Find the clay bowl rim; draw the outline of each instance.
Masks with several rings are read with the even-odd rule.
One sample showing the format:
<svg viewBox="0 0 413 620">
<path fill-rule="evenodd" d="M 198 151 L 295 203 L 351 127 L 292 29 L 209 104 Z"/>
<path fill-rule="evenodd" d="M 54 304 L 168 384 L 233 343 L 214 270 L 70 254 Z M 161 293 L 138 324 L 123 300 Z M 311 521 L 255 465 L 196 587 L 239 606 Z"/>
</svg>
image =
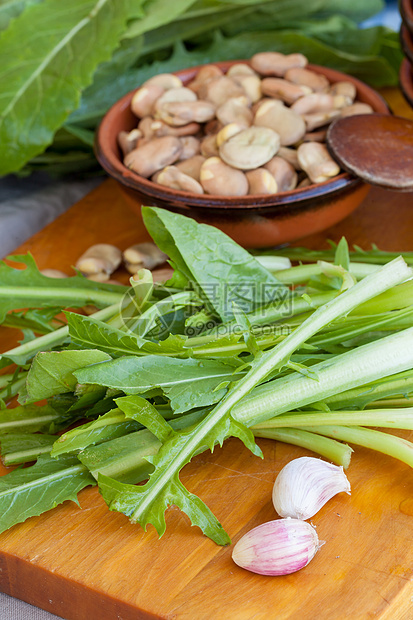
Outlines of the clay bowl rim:
<svg viewBox="0 0 413 620">
<path fill-rule="evenodd" d="M 406 57 L 402 62 L 400 69 L 399 75 L 399 79 L 400 87 L 402 91 L 404 96 L 410 105 L 413 107 L 413 67 Z"/>
<path fill-rule="evenodd" d="M 402 25 L 400 29 L 400 40 L 402 48 L 404 54 L 413 65 L 413 35 L 405 25 Z"/>
<path fill-rule="evenodd" d="M 345 171 L 333 179 L 319 184 L 314 184 L 307 187 L 269 195 L 223 196 L 208 194 L 199 195 L 167 188 L 138 175 L 127 168 L 122 162 L 119 155 L 115 156 L 110 145 L 113 138 L 112 125 L 119 113 L 129 108 L 133 95 L 139 88 L 139 86 L 118 100 L 108 111 L 102 119 L 95 137 L 95 152 L 97 159 L 104 170 L 122 185 L 142 195 L 168 203 L 172 206 L 185 206 L 207 211 L 223 209 L 235 210 L 244 209 L 250 210 L 263 209 L 281 209 L 288 204 L 290 208 L 299 207 L 313 199 L 333 197 L 336 193 L 356 187 L 364 182 Z M 358 95 L 368 99 L 376 113 L 391 114 L 385 99 L 369 85 L 352 76 L 324 66 L 309 64 L 308 68 L 318 73 L 322 73 L 333 83 L 340 81 L 350 81 L 356 86 Z M 203 65 L 199 65 L 172 72 L 186 83 L 193 78 Z M 240 63 L 250 64 L 247 59 L 208 63 L 220 67 L 225 73 L 233 64 Z"/>
<path fill-rule="evenodd" d="M 410 32 L 413 32 L 413 0 L 399 0 L 399 9 L 403 23 Z"/>
</svg>

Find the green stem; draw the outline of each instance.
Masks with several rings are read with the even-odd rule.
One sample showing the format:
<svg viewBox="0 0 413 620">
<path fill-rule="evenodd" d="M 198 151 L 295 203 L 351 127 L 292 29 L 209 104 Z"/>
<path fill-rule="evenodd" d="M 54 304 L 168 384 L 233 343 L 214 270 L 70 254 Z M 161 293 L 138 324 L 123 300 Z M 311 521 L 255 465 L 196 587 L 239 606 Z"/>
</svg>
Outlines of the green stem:
<svg viewBox="0 0 413 620">
<path fill-rule="evenodd" d="M 333 401 L 340 396 L 340 392 L 351 389 L 359 395 L 360 391 L 368 393 L 366 384 L 400 371 L 413 368 L 413 327 L 362 346 L 312 366 L 311 369 L 316 378 L 304 376 L 297 373 L 278 378 L 259 386 L 233 408 L 232 414 L 235 419 L 249 426 L 286 412 L 317 402 L 329 402 L 329 396 Z M 350 398 L 348 406 L 354 407 Z M 238 381 L 238 387 L 245 379 Z M 278 345 L 271 353 L 282 346 Z M 352 388 L 360 388 L 358 392 Z"/>
<path fill-rule="evenodd" d="M 278 429 L 270 428 L 259 428 L 253 427 L 252 430 L 255 437 L 267 438 L 298 446 L 312 451 L 321 455 L 346 469 L 350 465 L 351 454 L 353 451 L 349 446 L 334 440 L 328 439 L 308 430 L 299 430 L 292 428 L 282 428 Z"/>
<path fill-rule="evenodd" d="M 271 416 L 276 405 L 277 399 L 272 388 L 273 402 L 269 412 L 268 408 L 263 419 L 262 410 L 265 406 L 265 399 L 255 397 L 254 405 L 250 402 L 250 406 L 258 418 L 251 423 L 251 410 L 245 411 L 245 396 L 274 370 L 281 367 L 289 359 L 290 355 L 320 329 L 338 317 L 346 314 L 363 302 L 412 276 L 412 272 L 402 259 L 396 259 L 323 306 L 315 311 L 312 316 L 274 348 L 255 360 L 249 373 L 241 379 L 235 385 L 205 419 L 197 425 L 196 431 L 188 435 L 186 443 L 180 447 L 180 453 L 175 455 L 151 476 L 149 486 L 138 502 L 132 515 L 132 519 L 137 521 L 148 511 L 158 495 L 197 451 L 199 447 L 209 443 L 206 439 L 216 426 L 232 409 L 232 414 L 243 422 L 247 419 L 250 425 Z M 395 371 L 405 369 L 405 365 L 399 368 L 400 355 L 396 355 L 396 360 L 386 361 L 386 367 L 379 370 L 385 374 L 392 372 L 391 362 L 396 363 Z M 412 327 L 410 337 L 412 344 L 408 365 L 413 363 L 413 329 Z M 371 352 L 368 345 L 360 348 L 368 349 L 370 354 L 369 361 L 373 377 L 377 378 L 371 359 Z M 239 406 L 244 409 L 244 416 L 234 415 Z M 338 381 L 336 377 L 336 387 L 344 382 L 341 373 Z M 304 377 L 308 380 L 317 385 L 317 381 Z M 407 340 L 404 335 L 403 344 Z M 353 373 L 352 379 L 357 380 Z M 410 349 L 407 343 L 405 349 Z M 332 362 L 326 362 L 333 365 L 334 357 Z"/>
<path fill-rule="evenodd" d="M 291 293 L 285 300 L 265 306 L 246 315 L 252 327 L 261 326 L 267 326 L 282 320 L 288 320 L 293 316 L 311 312 L 333 300 L 337 297 L 339 291 L 330 291 L 328 292 L 312 295 L 310 301 L 300 296 Z M 239 328 L 237 321 L 231 321 L 221 325 L 219 325 L 199 336 L 187 339 L 188 346 L 197 346 L 211 341 L 211 336 L 216 335 L 217 337 L 236 333 Z"/>
<path fill-rule="evenodd" d="M 372 330 L 378 331 L 385 327 L 388 328 L 395 324 L 397 325 L 400 320 L 409 317 L 413 317 L 413 307 L 402 310 L 390 312 L 386 316 L 379 319 L 374 318 L 370 321 L 363 323 L 365 324 L 346 327 L 334 331 L 330 334 L 324 334 L 318 335 L 310 340 L 310 343 L 321 348 L 326 345 L 339 344 Z"/>
<path fill-rule="evenodd" d="M 359 385 L 343 391 L 334 393 L 330 396 L 323 399 L 323 402 L 332 410 L 360 407 L 361 409 L 371 403 L 373 408 L 379 408 L 377 402 L 388 396 L 401 395 L 408 394 L 413 391 L 413 373 L 411 368 L 404 371 L 380 378 L 382 379 L 372 381 L 360 386 Z M 406 398 L 404 406 L 409 403 Z"/>
<path fill-rule="evenodd" d="M 13 380 L 18 380 L 21 378 L 26 376 L 26 373 L 23 373 L 23 372 L 16 375 L 13 373 L 6 374 L 0 375 L 0 389 L 7 387 Z"/>
<path fill-rule="evenodd" d="M 2 457 L 2 461 L 4 466 L 8 467 L 14 465 L 25 463 L 29 463 L 36 460 L 42 454 L 50 453 L 53 446 L 53 441 L 50 444 L 29 449 L 17 451 L 6 455 Z"/>
<path fill-rule="evenodd" d="M 39 337 L 31 341 L 7 351 L 0 355 L 0 360 L 5 359 L 16 359 L 17 364 L 19 359 L 27 360 L 34 356 L 37 352 L 49 350 L 64 343 L 69 335 L 69 330 L 67 324 L 57 330 Z M 108 319 L 118 312 L 119 308 L 119 300 L 118 302 L 91 315 L 96 319 L 104 321 Z M 26 363 L 24 361 L 20 363 Z"/>
<path fill-rule="evenodd" d="M 1 390 L 0 391 L 0 399 L 4 400 L 8 400 L 12 398 L 17 395 L 23 385 L 25 385 L 27 373 L 25 373 L 16 380 L 11 382 L 8 386 Z"/>
<path fill-rule="evenodd" d="M 368 263 L 378 265 L 384 265 L 401 255 L 408 265 L 413 265 L 413 252 L 390 252 L 375 249 L 367 251 L 349 251 L 350 258 L 361 263 Z M 277 254 L 282 257 L 287 257 L 294 261 L 313 262 L 318 260 L 329 261 L 334 261 L 335 257 L 335 250 L 311 250 L 301 247 L 287 247 L 277 251 Z"/>
<path fill-rule="evenodd" d="M 404 397 L 406 398 L 395 399 L 389 398 L 374 401 L 365 405 L 366 409 L 373 408 L 383 407 L 398 408 L 404 408 L 409 405 L 413 405 L 413 398 Z"/>
<path fill-rule="evenodd" d="M 276 275 L 276 274 L 286 270 L 292 270 L 291 262 L 288 258 L 284 257 L 280 257 L 275 255 L 258 255 L 254 257 L 262 266 Z M 277 276 L 277 279 L 281 280 Z"/>
<path fill-rule="evenodd" d="M 300 265 L 279 271 L 274 272 L 275 277 L 281 282 L 285 284 L 301 284 L 307 281 L 314 276 L 323 275 L 324 271 L 318 263 L 305 265 Z M 350 263 L 349 272 L 359 280 L 366 277 L 380 268 L 380 265 L 372 265 L 361 263 L 356 263 Z"/>
<path fill-rule="evenodd" d="M 104 291 L 81 288 L 62 288 L 24 287 L 24 295 L 32 299 L 45 300 L 58 298 L 63 300 L 67 300 L 69 306 L 71 301 L 72 303 L 74 298 L 78 300 L 83 300 L 85 304 L 90 304 L 97 303 L 105 305 L 111 305 L 120 301 L 123 295 L 116 292 Z M 1 292 L 1 297 L 21 297 L 23 292 L 22 287 L 2 287 Z"/>
<path fill-rule="evenodd" d="M 321 412 L 309 412 L 303 411 L 286 414 L 281 415 L 253 426 L 251 429 L 255 435 L 255 430 L 269 429 L 283 427 L 308 427 L 329 425 L 350 426 L 356 425 L 363 426 L 373 426 L 398 429 L 413 430 L 413 407 L 404 409 L 377 409 L 365 411 L 356 410 L 352 411 L 332 411 L 327 413 Z"/>
<path fill-rule="evenodd" d="M 358 445 L 377 451 L 397 459 L 405 463 L 413 468 L 413 443 L 401 438 L 379 431 L 370 429 L 366 429 L 354 426 L 350 427 L 332 426 L 321 426 L 317 427 L 312 427 L 308 429 L 321 435 Z"/>
<path fill-rule="evenodd" d="M 381 313 L 409 307 L 413 305 L 413 280 L 409 280 L 400 284 L 391 289 L 386 291 L 361 305 L 357 309 L 356 315 L 368 315 Z"/>
<path fill-rule="evenodd" d="M 47 425 L 60 422 L 63 417 L 59 414 L 48 413 L 36 417 L 24 419 L 20 418 L 7 420 L 7 421 L 0 422 L 0 433 L 19 432 L 23 426 L 28 432 L 32 432 L 31 426 L 36 430 L 41 424 Z M 13 409 L 9 409 L 5 411 L 13 412 Z"/>
</svg>

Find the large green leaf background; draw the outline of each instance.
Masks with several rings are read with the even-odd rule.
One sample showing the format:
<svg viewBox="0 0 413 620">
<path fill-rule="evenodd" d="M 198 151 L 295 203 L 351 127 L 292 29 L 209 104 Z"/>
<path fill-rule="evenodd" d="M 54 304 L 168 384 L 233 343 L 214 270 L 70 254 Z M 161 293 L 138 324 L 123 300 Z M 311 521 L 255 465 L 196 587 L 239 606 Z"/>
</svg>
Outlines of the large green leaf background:
<svg viewBox="0 0 413 620">
<path fill-rule="evenodd" d="M 72 0 L 63 2 L 59 0 L 46 0 L 42 3 L 28 6 L 17 18 L 13 19 L 0 38 L 0 55 L 2 59 L 0 75 L 0 142 L 2 146 L 2 155 L 0 159 L 0 175 L 19 169 L 32 157 L 43 151 L 45 147 L 52 142 L 54 134 L 70 113 L 78 106 L 83 88 L 92 81 L 93 74 L 99 63 L 109 59 L 117 47 L 128 20 L 141 14 L 141 2 L 137 0 Z"/>
<path fill-rule="evenodd" d="M 0 175 L 18 171 L 24 174 L 41 169 L 57 174 L 99 171 L 93 152 L 93 133 L 103 114 L 121 96 L 155 74 L 213 61 L 246 57 L 256 52 L 271 49 L 287 53 L 301 51 L 313 62 L 330 66 L 352 74 L 376 86 L 396 84 L 401 55 L 397 34 L 385 28 L 357 29 L 358 22 L 375 14 L 384 6 L 382 0 L 260 0 L 175 0 L 167 4 L 163 0 L 13 0 L 0 0 L 0 140 L 3 148 L 0 154 Z"/>
</svg>

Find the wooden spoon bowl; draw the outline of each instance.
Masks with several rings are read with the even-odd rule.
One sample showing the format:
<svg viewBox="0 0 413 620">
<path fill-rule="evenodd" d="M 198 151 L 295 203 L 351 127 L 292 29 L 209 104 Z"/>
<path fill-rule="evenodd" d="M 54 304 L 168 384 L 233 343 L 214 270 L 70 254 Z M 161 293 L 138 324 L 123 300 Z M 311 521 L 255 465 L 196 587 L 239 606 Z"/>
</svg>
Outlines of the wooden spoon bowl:
<svg viewBox="0 0 413 620">
<path fill-rule="evenodd" d="M 343 169 L 371 184 L 378 185 L 388 189 L 403 191 L 413 190 L 413 120 L 392 116 L 376 114 L 372 115 L 360 115 L 342 118 L 332 123 L 327 133 L 327 147 Z"/>
</svg>

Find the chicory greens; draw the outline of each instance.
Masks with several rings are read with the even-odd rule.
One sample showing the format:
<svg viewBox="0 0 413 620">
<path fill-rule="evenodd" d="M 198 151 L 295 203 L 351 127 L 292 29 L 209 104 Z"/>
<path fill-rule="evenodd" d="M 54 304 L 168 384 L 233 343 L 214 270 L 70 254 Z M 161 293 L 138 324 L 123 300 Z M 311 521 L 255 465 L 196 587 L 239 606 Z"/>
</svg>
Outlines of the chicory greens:
<svg viewBox="0 0 413 620">
<path fill-rule="evenodd" d="M 4 264 L 0 266 L 0 301 L 4 322 L 22 328 L 31 321 L 33 338 L 1 356 L 3 366 L 11 366 L 0 383 L 5 406 L 19 388 L 20 406 L 0 410 L 0 441 L 5 464 L 37 462 L 0 479 L 0 530 L 66 501 L 88 484 L 97 484 L 110 509 L 122 512 L 144 527 L 153 524 L 161 536 L 165 529 L 165 511 L 172 503 L 182 509 L 201 530 L 219 545 L 230 542 L 226 531 L 208 507 L 179 481 L 180 471 L 196 454 L 223 444 L 228 437 L 238 437 L 257 457 L 262 455 L 254 437 L 273 438 L 305 447 L 348 467 L 352 450 L 343 441 L 381 451 L 412 465 L 413 444 L 368 427 L 411 429 L 413 382 L 413 314 L 410 308 L 412 270 L 402 258 L 379 252 L 379 263 L 353 271 L 347 244 L 343 239 L 333 253 L 309 270 L 288 266 L 274 275 L 267 268 L 281 263 L 252 256 L 219 231 L 176 214 L 146 206 L 143 214 L 148 231 L 175 266 L 174 277 L 164 285 L 153 284 L 148 272 L 128 290 L 91 283 L 77 275 L 64 283 L 38 275 L 33 259 L 18 257 L 28 268 L 22 271 Z M 67 311 L 68 325 L 60 327 L 56 318 L 64 306 L 79 307 L 92 297 L 103 307 L 91 317 Z M 357 253 L 357 264 L 368 264 L 371 254 Z"/>
</svg>

